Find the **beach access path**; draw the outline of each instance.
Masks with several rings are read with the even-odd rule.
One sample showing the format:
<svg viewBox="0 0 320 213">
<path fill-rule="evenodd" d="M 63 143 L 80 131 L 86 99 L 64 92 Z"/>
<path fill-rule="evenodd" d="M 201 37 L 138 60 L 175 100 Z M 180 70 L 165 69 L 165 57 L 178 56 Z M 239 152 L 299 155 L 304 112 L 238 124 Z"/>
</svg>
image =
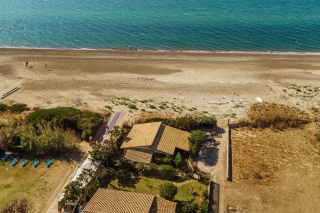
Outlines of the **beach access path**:
<svg viewBox="0 0 320 213">
<path fill-rule="evenodd" d="M 225 188 L 227 180 L 227 160 L 228 138 L 228 119 L 217 119 L 217 127 L 214 138 L 216 141 L 216 147 L 215 147 L 218 151 L 217 161 L 216 161 L 215 165 L 210 168 L 210 181 L 212 181 L 215 183 L 220 185 L 219 189 L 219 201 L 218 205 L 219 209 L 219 213 L 224 213 L 227 207 L 227 205 L 225 202 Z M 209 207 L 209 212 L 213 212 L 218 213 L 213 209 L 215 208 L 215 204 L 211 201 L 213 205 Z M 211 196 L 213 200 L 215 196 Z"/>
</svg>

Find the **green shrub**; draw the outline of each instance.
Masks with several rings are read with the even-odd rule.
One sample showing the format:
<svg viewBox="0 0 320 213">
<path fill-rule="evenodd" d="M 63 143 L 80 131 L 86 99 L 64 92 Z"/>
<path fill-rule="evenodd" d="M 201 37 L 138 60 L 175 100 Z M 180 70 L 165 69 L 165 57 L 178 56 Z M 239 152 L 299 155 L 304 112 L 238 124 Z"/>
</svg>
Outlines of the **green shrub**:
<svg viewBox="0 0 320 213">
<path fill-rule="evenodd" d="M 98 127 L 102 124 L 103 118 L 100 114 L 92 112 L 86 110 L 82 111 L 78 109 L 70 107 L 61 107 L 57 108 L 47 109 L 42 109 L 32 113 L 28 116 L 27 121 L 35 126 L 36 126 L 43 122 L 52 122 L 56 126 L 60 128 L 69 129 L 76 130 L 74 131 L 80 132 L 83 139 L 88 140 L 89 136 L 93 136 L 96 132 Z"/>
<path fill-rule="evenodd" d="M 116 178 L 117 178 L 119 182 L 123 183 L 129 181 L 131 177 L 131 173 L 127 171 L 123 170 L 119 170 L 116 174 Z"/>
<path fill-rule="evenodd" d="M 133 104 L 129 104 L 127 107 L 130 109 L 136 109 L 137 110 L 139 108 L 135 107 L 137 106 Z"/>
<path fill-rule="evenodd" d="M 149 108 L 154 109 L 156 109 L 156 106 L 152 105 L 149 105 Z"/>
<path fill-rule="evenodd" d="M 187 158 L 186 157 L 185 162 L 188 167 L 188 170 L 191 171 L 193 171 L 192 167 L 191 167 Z"/>
<path fill-rule="evenodd" d="M 209 204 L 207 199 L 203 200 L 201 203 L 201 208 L 200 206 L 201 212 L 202 213 L 208 213 L 208 210 Z"/>
<path fill-rule="evenodd" d="M 148 174 L 155 175 L 158 171 L 158 166 L 154 163 L 149 163 L 151 164 L 147 165 L 147 170 Z"/>
<path fill-rule="evenodd" d="M 165 199 L 170 200 L 170 201 L 174 199 L 174 197 L 177 193 L 177 188 L 174 184 L 170 182 L 166 182 L 166 183 L 160 185 L 159 189 L 159 193 L 161 197 Z"/>
<path fill-rule="evenodd" d="M 209 185 L 210 179 L 205 177 L 200 177 L 200 180 L 199 181 L 205 185 Z"/>
<path fill-rule="evenodd" d="M 163 163 L 167 165 L 171 165 L 172 161 L 172 157 L 168 156 L 163 158 Z"/>
<path fill-rule="evenodd" d="M 0 103 L 0 112 L 5 112 L 7 110 L 8 106 L 5 104 Z"/>
<path fill-rule="evenodd" d="M 64 198 L 59 201 L 58 202 L 58 207 L 61 211 L 63 209 L 66 203 L 66 199 Z"/>
<path fill-rule="evenodd" d="M 98 188 L 94 185 L 88 185 L 87 188 L 87 196 L 90 198 L 95 194 Z"/>
<path fill-rule="evenodd" d="M 204 190 L 202 194 L 205 199 L 208 199 L 209 195 L 207 190 L 205 190 L 205 192 Z"/>
<path fill-rule="evenodd" d="M 12 185 L 13 184 L 9 183 L 4 185 L 4 189 L 10 188 Z"/>
<path fill-rule="evenodd" d="M 206 116 L 198 116 L 200 117 L 196 117 L 195 119 L 198 125 L 202 127 L 212 127 L 216 125 L 216 121 L 217 122 L 215 118 Z M 204 113 L 209 113 L 206 111 L 204 111 Z"/>
<path fill-rule="evenodd" d="M 104 107 L 110 110 L 112 110 L 112 107 L 107 105 Z"/>
<path fill-rule="evenodd" d="M 33 110 L 34 112 L 40 110 L 42 108 L 38 107 L 33 107 Z"/>
<path fill-rule="evenodd" d="M 14 104 L 10 106 L 9 109 L 12 113 L 20 113 L 24 111 L 31 109 L 29 108 L 28 108 L 26 104 Z"/>
<path fill-rule="evenodd" d="M 141 162 L 137 163 L 135 167 L 138 173 L 141 174 L 146 174 L 148 170 L 148 168 L 146 164 Z"/>
<path fill-rule="evenodd" d="M 70 107 L 61 107 L 57 108 L 47 109 L 42 109 L 32 113 L 30 115 L 28 118 L 28 122 L 31 123 L 35 126 L 43 121 L 50 122 L 50 121 L 54 122 L 57 126 L 64 128 L 68 128 L 76 130 L 77 128 L 77 123 L 82 113 L 81 110 Z"/>
<path fill-rule="evenodd" d="M 196 130 L 192 132 L 190 137 L 188 138 L 189 142 L 189 145 L 191 153 L 194 153 L 199 152 L 199 151 L 204 143 L 206 142 L 207 138 L 207 137 L 204 131 L 198 130 Z"/>
<path fill-rule="evenodd" d="M 183 213 L 197 213 L 199 209 L 199 207 L 198 203 L 194 203 L 194 199 L 191 200 L 183 201 L 181 211 Z"/>
<path fill-rule="evenodd" d="M 161 165 L 160 168 L 160 175 L 165 178 L 169 178 L 170 179 L 174 177 L 176 172 L 175 171 L 174 167 L 170 165 Z"/>
<path fill-rule="evenodd" d="M 177 153 L 174 158 L 174 164 L 178 167 L 180 167 L 182 163 L 181 155 L 180 152 L 177 152 Z"/>
</svg>

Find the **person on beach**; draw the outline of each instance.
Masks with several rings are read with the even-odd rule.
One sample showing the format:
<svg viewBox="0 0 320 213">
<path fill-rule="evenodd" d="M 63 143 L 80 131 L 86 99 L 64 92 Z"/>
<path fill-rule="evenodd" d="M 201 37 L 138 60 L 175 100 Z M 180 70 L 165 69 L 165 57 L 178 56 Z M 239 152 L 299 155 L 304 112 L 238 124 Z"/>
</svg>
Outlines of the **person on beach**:
<svg viewBox="0 0 320 213">
<path fill-rule="evenodd" d="M 47 69 L 47 64 L 45 64 L 45 69 Z"/>
<path fill-rule="evenodd" d="M 25 63 L 25 66 L 28 67 L 28 59 Z"/>
</svg>

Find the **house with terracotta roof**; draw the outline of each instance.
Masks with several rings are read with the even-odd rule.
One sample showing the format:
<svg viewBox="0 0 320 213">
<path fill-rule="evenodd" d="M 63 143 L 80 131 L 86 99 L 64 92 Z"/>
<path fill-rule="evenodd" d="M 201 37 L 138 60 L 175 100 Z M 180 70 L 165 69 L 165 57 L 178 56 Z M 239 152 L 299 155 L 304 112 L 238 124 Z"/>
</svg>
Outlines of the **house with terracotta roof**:
<svg viewBox="0 0 320 213">
<path fill-rule="evenodd" d="M 153 195 L 131 192 L 99 188 L 90 200 L 85 207 L 82 212 L 85 213 L 174 213 L 176 210 L 176 203 L 164 199 Z"/>
<path fill-rule="evenodd" d="M 190 133 L 162 124 L 162 122 L 154 122 L 152 123 L 148 123 L 138 124 L 134 125 L 121 147 L 121 149 L 124 149 L 124 157 L 129 160 L 133 161 L 138 162 L 150 163 L 152 159 L 153 153 L 161 153 L 169 156 L 174 154 L 177 149 L 189 152 L 189 146 L 188 137 L 190 137 Z"/>
</svg>

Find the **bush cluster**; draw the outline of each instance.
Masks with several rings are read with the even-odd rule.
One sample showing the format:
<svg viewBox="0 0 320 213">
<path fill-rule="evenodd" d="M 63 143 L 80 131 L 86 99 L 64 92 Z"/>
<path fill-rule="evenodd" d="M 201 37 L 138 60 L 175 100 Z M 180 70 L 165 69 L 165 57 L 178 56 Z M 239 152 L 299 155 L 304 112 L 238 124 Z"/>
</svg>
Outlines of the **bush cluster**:
<svg viewBox="0 0 320 213">
<path fill-rule="evenodd" d="M 162 198 L 169 200 L 173 200 L 175 195 L 177 194 L 177 190 L 178 190 L 176 186 L 172 183 L 171 182 L 167 182 L 165 183 L 160 185 L 159 189 L 159 193 Z"/>
<path fill-rule="evenodd" d="M 175 119 L 167 118 L 162 118 L 158 117 L 147 119 L 143 122 L 145 123 L 156 122 L 162 121 L 163 124 L 189 132 L 195 130 L 202 128 L 214 128 L 216 124 L 216 119 L 212 117 L 204 116 L 193 116 L 187 115 L 189 116 L 179 117 Z"/>
<path fill-rule="evenodd" d="M 4 112 L 8 110 L 12 113 L 13 113 L 17 114 L 30 109 L 26 104 L 19 104 L 21 103 L 14 104 L 10 106 L 1 103 L 0 106 L 0 112 Z"/>
<path fill-rule="evenodd" d="M 283 129 L 297 127 L 301 125 L 309 122 L 309 116 L 304 112 L 294 107 L 289 107 L 284 105 L 264 102 L 265 103 L 258 103 L 251 106 L 249 110 L 248 117 L 249 117 L 251 126 L 259 128 L 268 128 L 268 127 L 281 130 Z"/>
<path fill-rule="evenodd" d="M 60 107 L 58 108 L 46 109 L 42 109 L 35 112 L 31 113 L 27 119 L 31 123 L 35 126 L 44 121 L 47 122 L 52 122 L 56 126 L 60 128 L 66 129 L 70 129 L 74 130 L 79 133 L 81 133 L 82 138 L 85 140 L 89 140 L 89 136 L 91 136 L 95 134 L 99 125 L 101 125 L 103 121 L 103 117 L 99 114 L 88 111 L 82 111 L 78 109 L 70 107 Z"/>
<path fill-rule="evenodd" d="M 150 175 L 154 175 L 157 174 L 159 169 L 158 165 L 157 165 L 153 163 L 148 164 L 142 163 L 137 163 L 135 166 L 136 170 L 139 174 L 148 175 L 146 174 Z"/>
<path fill-rule="evenodd" d="M 189 146 L 191 153 L 194 153 L 199 152 L 203 144 L 207 141 L 207 137 L 205 132 L 200 130 L 196 130 L 192 132 L 190 137 L 188 138 L 189 142 Z"/>
<path fill-rule="evenodd" d="M 155 155 L 154 160 L 153 160 L 156 164 L 160 165 L 164 164 L 167 165 L 171 165 L 172 163 L 172 159 L 173 161 L 172 157 L 168 156 L 164 157 L 166 156 L 160 155 Z"/>
<path fill-rule="evenodd" d="M 49 123 L 44 123 L 39 125 L 38 123 L 37 128 L 31 125 L 20 124 L 15 126 L 9 126 L 3 127 L 0 133 L 0 149 L 8 150 L 16 152 L 22 152 L 30 154 L 42 154 L 46 155 L 51 154 L 59 155 L 67 152 L 71 152 L 77 150 L 78 146 L 78 140 L 74 132 L 70 130 L 66 131 L 60 128 L 56 127 Z"/>
</svg>

